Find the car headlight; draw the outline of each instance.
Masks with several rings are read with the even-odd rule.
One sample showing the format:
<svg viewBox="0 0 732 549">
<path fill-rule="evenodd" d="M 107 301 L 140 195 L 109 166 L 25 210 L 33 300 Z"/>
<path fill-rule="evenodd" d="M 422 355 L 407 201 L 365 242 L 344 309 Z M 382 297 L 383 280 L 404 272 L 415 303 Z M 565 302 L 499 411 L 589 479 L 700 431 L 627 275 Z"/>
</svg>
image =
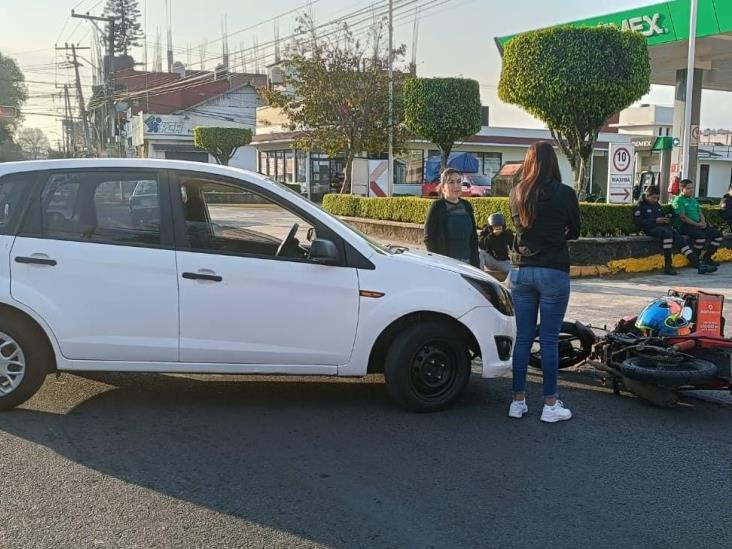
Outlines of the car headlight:
<svg viewBox="0 0 732 549">
<path fill-rule="evenodd" d="M 487 281 L 474 278 L 465 275 L 461 275 L 466 281 L 483 295 L 498 311 L 507 316 L 514 316 L 514 309 L 512 299 L 510 293 L 503 286 L 496 282 Z"/>
</svg>

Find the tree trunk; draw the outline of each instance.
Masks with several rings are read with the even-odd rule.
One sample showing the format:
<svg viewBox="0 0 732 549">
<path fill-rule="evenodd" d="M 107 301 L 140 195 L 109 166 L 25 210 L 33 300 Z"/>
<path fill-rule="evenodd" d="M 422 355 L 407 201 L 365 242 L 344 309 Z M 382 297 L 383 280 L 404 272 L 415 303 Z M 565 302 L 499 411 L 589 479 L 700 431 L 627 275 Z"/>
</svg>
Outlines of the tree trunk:
<svg viewBox="0 0 732 549">
<path fill-rule="evenodd" d="M 453 142 L 448 144 L 443 144 L 439 146 L 441 153 L 441 171 L 445 170 L 448 165 L 449 156 L 453 146 Z"/>
<path fill-rule="evenodd" d="M 351 170 L 352 164 L 355 154 L 350 148 L 347 154 L 346 162 L 344 168 L 344 177 L 342 186 L 340 190 L 340 194 L 343 194 L 347 189 L 350 194 L 351 188 Z"/>
<path fill-rule="evenodd" d="M 575 170 L 573 169 L 574 174 L 575 186 L 576 192 L 579 200 L 583 200 L 586 196 L 586 174 L 588 166 L 585 158 L 580 157 Z"/>
</svg>

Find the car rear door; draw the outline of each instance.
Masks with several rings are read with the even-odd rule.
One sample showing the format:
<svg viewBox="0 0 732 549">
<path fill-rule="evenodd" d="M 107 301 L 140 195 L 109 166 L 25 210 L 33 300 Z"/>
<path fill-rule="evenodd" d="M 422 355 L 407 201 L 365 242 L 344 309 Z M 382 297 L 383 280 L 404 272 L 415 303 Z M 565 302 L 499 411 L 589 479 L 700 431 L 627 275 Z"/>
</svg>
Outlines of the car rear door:
<svg viewBox="0 0 732 549">
<path fill-rule="evenodd" d="M 27 212 L 11 250 L 10 259 L 12 297 L 38 313 L 52 329 L 64 357 L 76 360 L 164 362 L 178 361 L 178 291 L 167 182 L 154 170 L 134 170 L 120 168 L 97 170 L 66 169 L 41 172 Z M 151 214 L 144 221 L 135 217 L 130 205 L 130 197 L 136 185 L 142 181 L 150 183 L 156 190 L 157 216 Z"/>
</svg>

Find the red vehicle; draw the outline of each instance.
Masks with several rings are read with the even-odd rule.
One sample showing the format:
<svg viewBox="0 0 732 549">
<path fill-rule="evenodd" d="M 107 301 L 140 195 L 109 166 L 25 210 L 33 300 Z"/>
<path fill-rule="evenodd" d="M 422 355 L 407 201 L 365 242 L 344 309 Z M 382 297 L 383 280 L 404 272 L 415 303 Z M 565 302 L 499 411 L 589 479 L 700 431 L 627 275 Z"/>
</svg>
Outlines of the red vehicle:
<svg viewBox="0 0 732 549">
<path fill-rule="evenodd" d="M 491 180 L 489 176 L 476 173 L 466 173 L 462 175 L 462 187 L 461 196 L 466 197 L 480 197 L 491 196 Z M 423 182 L 422 187 L 422 197 L 439 197 L 439 182 Z"/>
<path fill-rule="evenodd" d="M 659 406 L 671 406 L 678 402 L 678 390 L 729 390 L 732 394 L 732 339 L 723 337 L 725 321 L 723 314 L 724 296 L 692 288 L 674 288 L 664 297 L 653 301 L 637 316 L 625 316 L 604 336 L 597 336 L 590 327 L 577 322 L 564 322 L 560 336 L 559 367 L 564 368 L 585 363 L 599 374 L 604 384 L 610 383 L 614 393 L 619 394 L 623 389 Z M 663 326 L 669 328 L 668 332 L 644 329 L 643 316 L 655 307 L 659 307 L 668 302 L 669 311 Z M 541 368 L 540 354 L 536 345 L 529 360 L 532 366 Z M 677 315 L 671 309 L 675 306 L 681 307 Z"/>
</svg>

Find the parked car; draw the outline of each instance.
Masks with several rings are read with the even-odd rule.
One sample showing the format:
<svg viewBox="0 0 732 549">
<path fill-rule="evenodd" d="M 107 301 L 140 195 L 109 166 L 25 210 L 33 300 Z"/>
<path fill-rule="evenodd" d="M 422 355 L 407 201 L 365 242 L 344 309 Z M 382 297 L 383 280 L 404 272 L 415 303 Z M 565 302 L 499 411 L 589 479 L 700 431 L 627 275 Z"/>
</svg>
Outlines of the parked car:
<svg viewBox="0 0 732 549">
<path fill-rule="evenodd" d="M 136 184 L 132 194 L 129 200 L 130 215 L 132 224 L 137 225 L 159 219 L 159 209 L 157 187 L 157 181 L 141 181 Z"/>
<path fill-rule="evenodd" d="M 491 181 L 489 176 L 475 173 L 462 174 L 462 184 L 461 197 L 479 197 L 491 195 Z M 424 181 L 422 185 L 422 197 L 439 197 L 439 182 L 428 182 Z"/>
<path fill-rule="evenodd" d="M 287 188 L 254 173 L 234 168 L 193 162 L 137 159 L 73 159 L 0 164 L 0 248 L 5 256 L 0 263 L 0 409 L 13 408 L 33 396 L 48 373 L 90 371 L 227 374 L 274 374 L 356 376 L 384 372 L 388 394 L 410 411 L 443 410 L 457 399 L 470 378 L 472 357 L 482 357 L 482 377 L 498 377 L 508 372 L 515 330 L 510 294 L 490 276 L 475 268 L 444 257 L 375 242 Z M 141 209 L 128 207 L 126 198 L 113 190 L 138 182 L 155 182 L 137 197 L 155 196 L 158 212 L 151 212 L 146 223 L 134 222 Z M 207 197 L 240 193 L 230 204 L 207 203 Z"/>
<path fill-rule="evenodd" d="M 462 196 L 475 197 L 483 197 L 491 195 L 491 180 L 489 176 L 475 173 L 463 174 L 463 183 Z"/>
</svg>

